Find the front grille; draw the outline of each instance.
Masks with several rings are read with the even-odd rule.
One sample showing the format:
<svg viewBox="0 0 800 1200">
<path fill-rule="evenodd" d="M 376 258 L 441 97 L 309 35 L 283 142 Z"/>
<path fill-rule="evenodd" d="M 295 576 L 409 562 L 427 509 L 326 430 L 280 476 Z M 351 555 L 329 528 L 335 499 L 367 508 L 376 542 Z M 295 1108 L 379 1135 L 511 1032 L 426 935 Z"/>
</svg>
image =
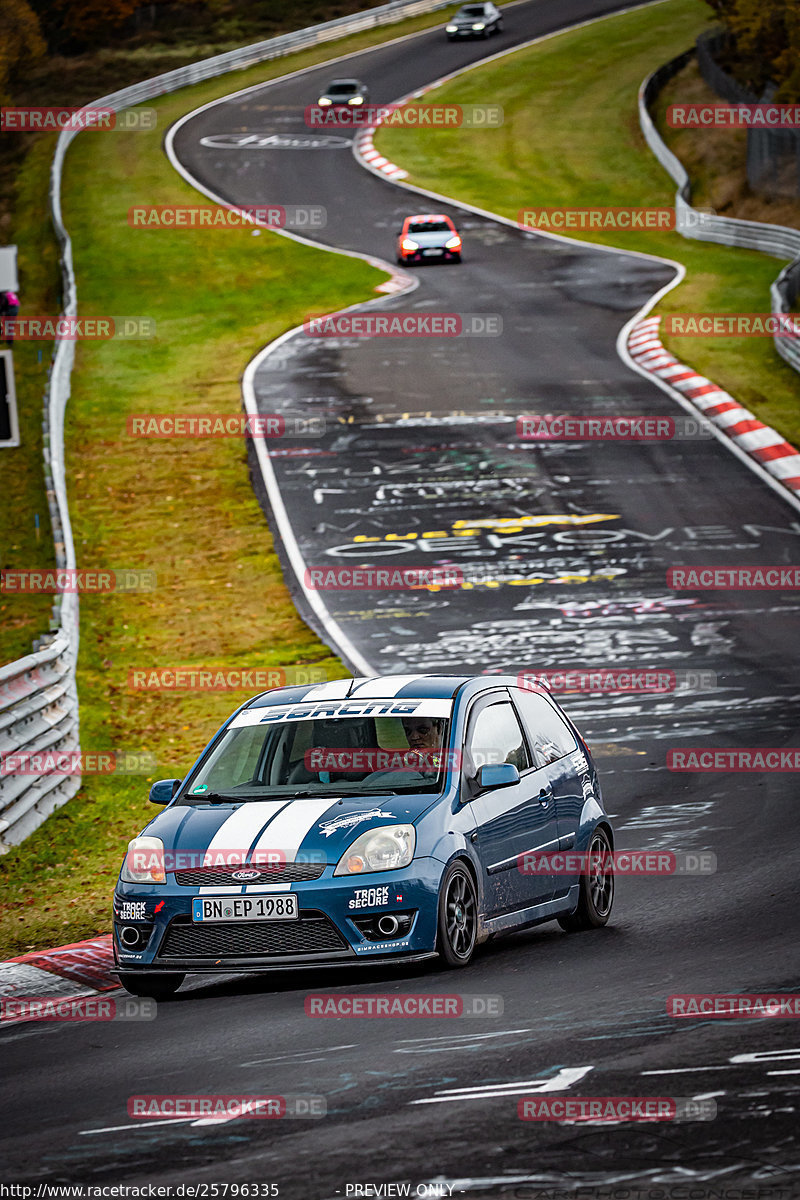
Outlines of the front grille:
<svg viewBox="0 0 800 1200">
<path fill-rule="evenodd" d="M 174 873 L 177 885 L 195 887 L 229 885 L 238 887 L 245 883 L 249 884 L 292 883 L 318 879 L 323 873 L 328 863 L 321 862 L 297 861 L 278 864 L 273 868 L 262 868 L 260 878 L 244 881 L 234 879 L 233 874 L 244 869 L 250 869 L 250 865 L 217 868 L 213 867 L 178 870 Z"/>
<path fill-rule="evenodd" d="M 233 959 L 306 954 L 347 949 L 347 943 L 327 917 L 320 913 L 301 914 L 298 921 L 256 922 L 237 922 L 197 924 L 180 919 L 174 920 L 168 930 L 158 958 L 198 958 Z"/>
</svg>

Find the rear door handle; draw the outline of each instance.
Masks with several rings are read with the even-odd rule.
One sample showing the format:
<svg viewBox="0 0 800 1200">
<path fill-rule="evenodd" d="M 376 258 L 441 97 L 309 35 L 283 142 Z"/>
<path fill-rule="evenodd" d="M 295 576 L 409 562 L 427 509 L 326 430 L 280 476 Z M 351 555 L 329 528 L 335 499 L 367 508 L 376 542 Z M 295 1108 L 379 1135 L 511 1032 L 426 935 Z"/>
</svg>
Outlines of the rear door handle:
<svg viewBox="0 0 800 1200">
<path fill-rule="evenodd" d="M 542 806 L 546 806 L 552 799 L 553 795 L 551 788 L 542 788 L 538 796 L 539 802 Z"/>
</svg>

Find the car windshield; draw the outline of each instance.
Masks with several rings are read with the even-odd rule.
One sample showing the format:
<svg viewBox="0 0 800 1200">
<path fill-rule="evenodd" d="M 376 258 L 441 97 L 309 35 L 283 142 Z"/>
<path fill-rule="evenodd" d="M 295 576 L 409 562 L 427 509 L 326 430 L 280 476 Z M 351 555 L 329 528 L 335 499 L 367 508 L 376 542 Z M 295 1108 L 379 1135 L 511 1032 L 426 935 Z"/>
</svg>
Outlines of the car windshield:
<svg viewBox="0 0 800 1200">
<path fill-rule="evenodd" d="M 353 82 L 341 82 L 337 83 L 331 83 L 327 90 L 328 94 L 335 95 L 344 95 L 355 94 L 359 89 L 357 84 Z"/>
<path fill-rule="evenodd" d="M 408 233 L 450 232 L 452 232 L 450 225 L 444 220 L 437 221 L 415 222 L 410 223 L 408 229 Z"/>
<path fill-rule="evenodd" d="M 485 16 L 485 11 L 483 5 L 464 6 L 457 15 L 472 18 L 479 18 Z"/>
<path fill-rule="evenodd" d="M 382 715 L 377 711 L 358 716 L 312 716 L 313 706 L 299 719 L 294 719 L 296 710 L 250 709 L 240 714 L 201 762 L 179 804 L 191 804 L 229 800 L 245 801 L 276 797 L 342 796 L 348 794 L 395 794 L 440 791 L 444 781 L 449 720 L 440 713 L 450 703 L 439 701 L 427 706 L 408 704 L 409 715 Z M 392 701 L 366 706 L 375 710 L 392 708 Z"/>
</svg>

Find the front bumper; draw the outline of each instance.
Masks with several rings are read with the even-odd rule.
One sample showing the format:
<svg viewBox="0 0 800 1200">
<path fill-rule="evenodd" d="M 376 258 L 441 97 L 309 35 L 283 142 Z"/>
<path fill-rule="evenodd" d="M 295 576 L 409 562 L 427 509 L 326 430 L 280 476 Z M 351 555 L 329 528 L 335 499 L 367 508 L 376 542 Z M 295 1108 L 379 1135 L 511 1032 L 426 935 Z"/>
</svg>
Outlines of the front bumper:
<svg viewBox="0 0 800 1200">
<path fill-rule="evenodd" d="M 434 262 L 456 259 L 460 256 L 460 250 L 453 250 L 443 247 L 425 247 L 413 252 L 401 251 L 401 255 L 405 264 L 413 263 Z"/>
<path fill-rule="evenodd" d="M 416 961 L 434 954 L 437 920 L 438 890 L 444 864 L 432 858 L 415 859 L 410 868 L 360 877 L 332 877 L 333 865 L 329 865 L 320 880 L 248 889 L 236 886 L 215 889 L 178 886 L 171 874 L 164 885 L 147 885 L 118 882 L 114 898 L 114 960 L 119 971 L 196 972 L 246 972 L 318 966 L 340 966 L 358 963 Z M 292 892 L 298 896 L 298 921 L 192 922 L 192 899 L 199 895 L 284 895 Z M 397 936 L 375 941 L 360 930 L 353 918 L 413 913 L 409 930 Z M 123 936 L 129 940 L 137 933 L 136 945 L 124 945 Z"/>
</svg>

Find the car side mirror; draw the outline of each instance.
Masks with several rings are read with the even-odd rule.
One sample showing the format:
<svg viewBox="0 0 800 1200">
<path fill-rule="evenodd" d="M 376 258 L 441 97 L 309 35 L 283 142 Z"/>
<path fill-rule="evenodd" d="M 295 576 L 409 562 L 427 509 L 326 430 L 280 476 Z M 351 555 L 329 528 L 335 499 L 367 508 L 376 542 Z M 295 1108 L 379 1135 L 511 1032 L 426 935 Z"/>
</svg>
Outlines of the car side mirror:
<svg viewBox="0 0 800 1200">
<path fill-rule="evenodd" d="M 162 805 L 168 804 L 176 794 L 182 782 L 182 779 L 168 779 L 156 781 L 152 784 L 149 795 L 149 801 L 155 804 Z"/>
<path fill-rule="evenodd" d="M 479 768 L 477 776 L 478 787 L 484 789 L 512 786 L 520 781 L 520 774 L 516 765 L 506 762 L 494 764 L 484 764 Z"/>
</svg>

